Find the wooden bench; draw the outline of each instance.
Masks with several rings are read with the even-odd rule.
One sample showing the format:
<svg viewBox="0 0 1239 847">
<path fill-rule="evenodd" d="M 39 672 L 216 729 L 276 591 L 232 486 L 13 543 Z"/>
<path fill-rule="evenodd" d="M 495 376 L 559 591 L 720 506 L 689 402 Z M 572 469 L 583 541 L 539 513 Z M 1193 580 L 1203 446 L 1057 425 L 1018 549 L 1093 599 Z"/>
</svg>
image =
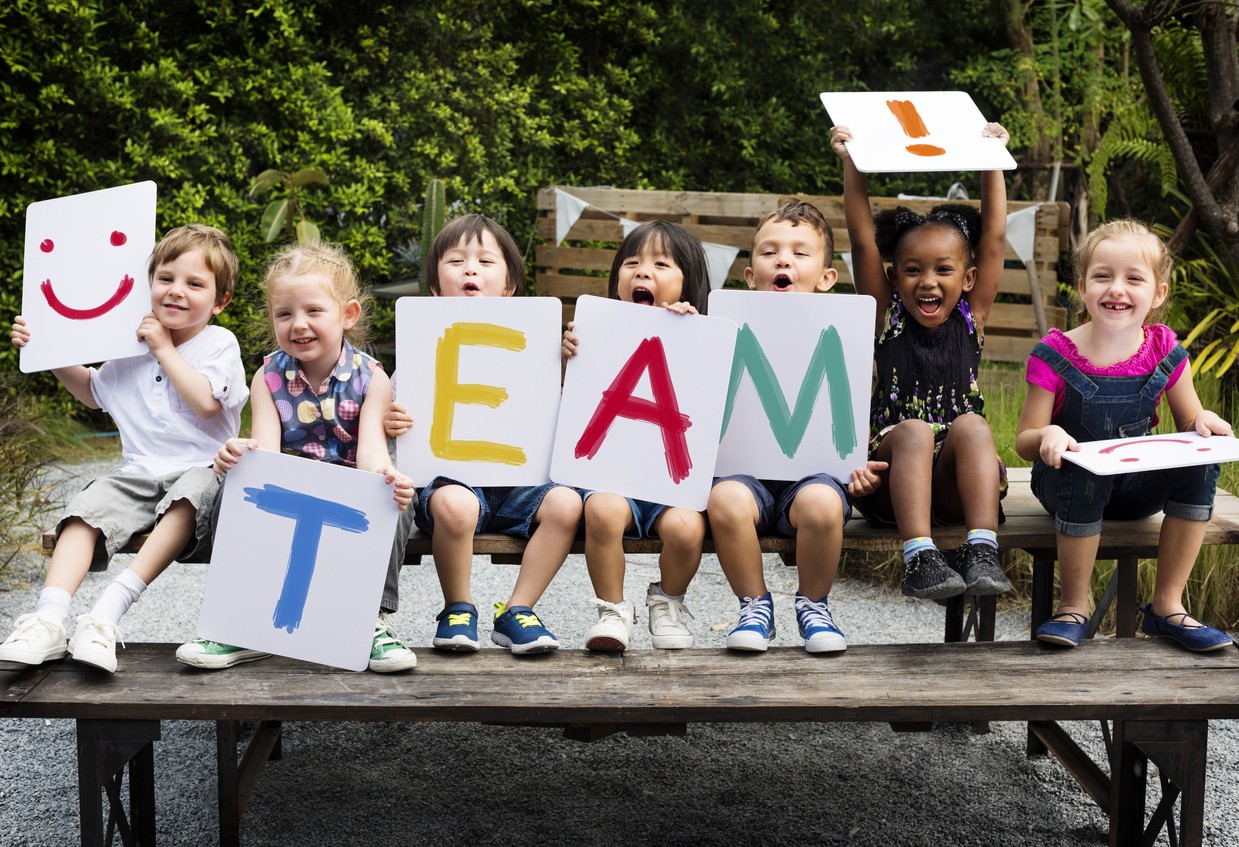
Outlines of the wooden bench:
<svg viewBox="0 0 1239 847">
<path fill-rule="evenodd" d="M 421 650 L 414 684 L 378 675 L 350 674 L 326 668 L 277 658 L 220 674 L 201 674 L 174 663 L 174 645 L 128 645 L 124 673 L 105 678 L 67 662 L 22 671 L 0 670 L 0 717 L 72 717 L 78 719 L 83 844 L 102 843 L 101 792 L 111 798 L 112 818 L 118 820 L 120 772 L 129 765 L 132 825 L 153 828 L 150 743 L 159 738 L 159 720 L 184 719 L 218 721 L 221 843 L 238 843 L 239 816 L 263 764 L 280 741 L 279 721 L 292 720 L 456 721 L 564 727 L 571 737 L 587 740 L 614 732 L 679 732 L 695 721 L 880 721 L 906 729 L 926 729 L 935 721 L 1028 721 L 1028 754 L 1052 753 L 1111 817 L 1111 844 L 1130 844 L 1144 827 L 1144 758 L 1159 762 L 1164 796 L 1149 825 L 1154 833 L 1170 820 L 1175 798 L 1182 795 L 1180 843 L 1199 845 L 1207 719 L 1239 718 L 1239 650 L 1201 658 L 1174 647 L 1135 639 L 1136 567 L 1140 558 L 1156 558 L 1159 516 L 1142 520 L 1106 523 L 1099 556 L 1118 560 L 1114 578 L 1097 605 L 1092 630 L 1116 601 L 1118 639 L 1090 642 L 1072 651 L 1050 650 L 1034 642 L 889 646 L 853 645 L 845 654 L 821 662 L 797 649 L 779 649 L 742 667 L 749 684 L 742 695 L 720 686 L 746 659 L 721 650 L 629 651 L 621 656 L 562 650 L 544 661 L 516 662 L 503 651 L 487 651 L 463 664 Z M 1033 596 L 1030 632 L 1053 611 L 1056 551 L 1052 519 L 1030 493 L 1028 468 L 1012 468 L 999 538 L 1004 551 L 1024 550 L 1033 557 Z M 995 598 L 976 598 L 965 620 L 963 597 L 948 602 L 945 642 L 993 641 Z M 855 520 L 845 529 L 844 552 L 895 555 L 901 547 L 897 533 Z M 1219 489 L 1205 545 L 1239 544 L 1239 498 Z M 1077 745 L 1057 721 L 1096 719 L 1104 722 L 1109 774 Z M 485 533 L 475 538 L 475 552 L 498 562 L 519 562 L 523 541 Z M 263 721 L 239 766 L 235 747 L 238 720 Z M 762 549 L 794 564 L 794 540 L 763 537 Z M 409 563 L 430 554 L 429 538 L 417 534 L 408 544 Z M 963 528 L 945 528 L 934 535 L 943 548 L 963 542 Z M 658 553 L 657 540 L 626 541 L 628 553 Z M 520 674 L 547 674 L 528 686 L 512 682 Z M 829 673 L 829 684 L 805 685 L 806 676 Z M 541 691 L 536 702 L 523 700 L 520 691 Z"/>
<path fill-rule="evenodd" d="M 0 669 L 0 717 L 71 718 L 77 720 L 83 845 L 101 844 L 114 825 L 130 843 L 153 844 L 155 808 L 153 748 L 165 720 L 216 721 L 221 844 L 239 844 L 240 817 L 266 761 L 278 744 L 283 721 L 439 722 L 563 727 L 586 739 L 619 730 L 637 734 L 683 734 L 691 723 L 908 722 L 1017 721 L 1049 726 L 1064 720 L 1113 721 L 1109 778 L 1099 777 L 1093 797 L 1110 815 L 1110 844 L 1133 845 L 1145 828 L 1145 760 L 1152 759 L 1166 782 L 1170 805 L 1181 794 L 1180 844 L 1201 845 L 1208 720 L 1239 718 L 1239 650 L 1199 657 L 1158 641 L 1109 638 L 1059 652 L 1027 641 L 986 644 L 859 645 L 825 658 L 794 648 L 776 648 L 760 658 L 713 649 L 595 654 L 570 649 L 542 658 L 515 660 L 504 651 L 487 650 L 466 659 L 424 651 L 412 675 L 357 674 L 276 657 L 221 673 L 201 672 L 175 663 L 173 644 L 129 644 L 123 673 L 108 677 L 67 660 L 29 669 Z M 242 761 L 237 762 L 238 721 L 259 721 Z M 129 812 L 122 808 L 120 781 L 128 768 Z M 1151 816 L 1157 826 L 1170 814 L 1165 800 Z M 101 793 L 112 801 L 106 818 Z"/>
<path fill-rule="evenodd" d="M 663 219 L 682 224 L 704 242 L 741 248 L 728 276 L 728 285 L 744 286 L 743 276 L 757 221 L 793 194 L 658 191 L 592 187 L 557 186 L 539 190 L 534 284 L 539 295 L 559 297 L 564 303 L 564 323 L 571 319 L 576 297 L 585 294 L 606 296 L 607 275 L 623 233 L 620 218 L 636 221 Z M 1037 205 L 1033 260 L 1026 269 L 1008 244 L 1007 265 L 986 329 L 985 360 L 1024 364 L 1034 344 L 1052 327 L 1065 328 L 1066 314 L 1058 299 L 1058 269 L 1061 255 L 1070 250 L 1069 204 L 1010 201 L 1007 206 L 1012 213 Z M 842 196 L 798 195 L 821 209 L 833 229 L 836 251 L 843 253 L 851 250 L 844 218 Z M 556 189 L 568 193 L 590 204 L 560 244 L 556 244 Z M 873 211 L 903 205 L 921 213 L 944 201 L 871 197 Z M 840 278 L 835 290 L 851 291 L 853 282 L 844 262 L 834 262 Z"/>
</svg>

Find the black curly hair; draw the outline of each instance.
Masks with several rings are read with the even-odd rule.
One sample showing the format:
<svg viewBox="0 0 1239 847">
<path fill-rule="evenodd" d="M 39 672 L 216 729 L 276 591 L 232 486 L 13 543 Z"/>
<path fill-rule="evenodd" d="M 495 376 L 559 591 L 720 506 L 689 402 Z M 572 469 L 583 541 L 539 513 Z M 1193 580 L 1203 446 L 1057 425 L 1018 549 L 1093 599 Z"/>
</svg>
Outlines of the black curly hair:
<svg viewBox="0 0 1239 847">
<path fill-rule="evenodd" d="M 894 262 L 900 241 L 911 231 L 925 225 L 934 225 L 948 228 L 960 237 L 965 248 L 965 256 L 969 265 L 974 264 L 980 240 L 982 219 L 979 210 L 968 204 L 951 203 L 935 206 L 928 214 L 923 216 L 903 206 L 879 212 L 875 217 L 875 240 L 879 253 L 884 261 Z"/>
</svg>

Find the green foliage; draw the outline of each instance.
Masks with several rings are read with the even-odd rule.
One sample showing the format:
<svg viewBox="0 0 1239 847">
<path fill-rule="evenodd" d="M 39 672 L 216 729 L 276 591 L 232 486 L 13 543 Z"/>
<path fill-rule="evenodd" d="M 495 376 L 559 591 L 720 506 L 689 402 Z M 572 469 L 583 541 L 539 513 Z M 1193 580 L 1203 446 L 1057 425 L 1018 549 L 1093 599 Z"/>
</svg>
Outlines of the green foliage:
<svg viewBox="0 0 1239 847">
<path fill-rule="evenodd" d="M 1158 186 L 1163 197 L 1173 194 L 1178 183 L 1178 170 L 1173 155 L 1141 90 L 1141 95 L 1116 104 L 1113 117 L 1101 138 L 1095 154 L 1088 168 L 1089 188 L 1095 212 L 1104 220 L 1109 202 L 1108 178 L 1120 164 L 1133 162 L 1154 168 L 1160 176 Z M 1155 48 L 1164 71 L 1167 88 L 1185 122 L 1201 126 L 1208 126 L 1207 79 L 1199 34 L 1174 22 L 1155 33 Z"/>
<path fill-rule="evenodd" d="M 218 320 L 247 340 L 260 311 L 262 270 L 275 238 L 308 237 L 311 222 L 348 251 L 366 283 L 385 284 L 408 275 L 403 250 L 423 237 L 422 188 L 439 177 L 458 211 L 482 211 L 503 223 L 523 246 L 534 241 L 536 189 L 551 184 L 597 184 L 691 190 L 838 192 L 842 171 L 825 143 L 828 119 L 816 96 L 826 88 L 943 88 L 959 56 L 979 50 L 989 37 L 986 0 L 966 0 L 931 12 L 910 0 L 869 0 L 825 6 L 733 0 L 663 4 L 639 0 L 435 0 L 414 4 L 366 4 L 336 0 L 197 0 L 172 5 L 145 0 L 13 0 L 0 6 L 0 94 L 8 106 L 0 133 L 0 315 L 19 312 L 25 207 L 31 202 L 150 178 L 158 184 L 158 232 L 193 220 L 217 226 L 231 234 L 243 268 L 237 295 Z M 874 190 L 942 191 L 955 174 L 889 178 Z M 391 304 L 379 304 L 374 318 L 380 332 L 391 323 Z M 297 173 L 330 176 L 302 192 Z M 37 391 L 54 392 L 50 376 L 26 378 Z M 0 369 L 16 369 L 13 349 L 2 345 Z M 243 340 L 251 367 L 264 350 Z M 265 210 L 256 210 L 251 192 L 269 193 Z"/>
<path fill-rule="evenodd" d="M 1188 255 L 1177 260 L 1171 282 L 1171 321 L 1173 326 L 1188 328 L 1182 343 L 1192 354 L 1192 366 L 1195 373 L 1209 373 L 1218 380 L 1225 380 L 1231 368 L 1239 358 L 1239 270 L 1229 252 L 1217 249 L 1215 240 L 1205 231 L 1196 229 Z M 1166 227 L 1155 227 L 1158 234 L 1168 239 L 1173 231 Z M 1236 385 L 1233 375 L 1224 383 L 1227 387 Z M 1185 198 L 1175 192 L 1176 199 L 1186 202 Z"/>
<path fill-rule="evenodd" d="M 249 196 L 255 198 L 278 186 L 284 189 L 287 196 L 274 198 L 263 211 L 260 229 L 264 243 L 272 243 L 283 235 L 302 244 L 320 239 L 320 228 L 305 216 L 297 190 L 309 185 L 329 185 L 330 181 L 323 171 L 312 168 L 303 168 L 291 173 L 272 169 L 264 170 L 250 185 Z"/>
</svg>

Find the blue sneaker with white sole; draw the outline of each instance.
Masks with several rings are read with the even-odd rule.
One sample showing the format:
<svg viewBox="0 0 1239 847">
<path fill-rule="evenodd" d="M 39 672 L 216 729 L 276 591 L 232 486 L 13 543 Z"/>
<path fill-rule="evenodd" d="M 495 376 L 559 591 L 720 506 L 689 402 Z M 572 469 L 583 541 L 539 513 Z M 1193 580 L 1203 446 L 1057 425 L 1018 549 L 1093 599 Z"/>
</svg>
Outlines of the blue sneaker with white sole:
<svg viewBox="0 0 1239 847">
<path fill-rule="evenodd" d="M 828 598 L 824 597 L 819 601 L 811 601 L 805 595 L 797 594 L 795 598 L 796 617 L 800 634 L 805 642 L 805 650 L 810 653 L 846 651 L 847 644 L 845 636 L 835 623 L 828 607 Z"/>
<path fill-rule="evenodd" d="M 738 625 L 727 634 L 725 644 L 728 649 L 751 652 L 765 652 L 776 635 L 772 597 L 768 592 L 761 597 L 755 598 L 746 597 L 740 598 L 741 610 Z"/>
<path fill-rule="evenodd" d="M 478 629 L 478 612 L 473 604 L 465 602 L 455 602 L 447 605 L 435 618 L 438 623 L 435 635 L 432 640 L 433 647 L 437 649 L 462 652 L 473 652 L 479 650 Z"/>
<path fill-rule="evenodd" d="M 495 607 L 496 612 L 491 639 L 495 644 L 510 649 L 512 653 L 517 655 L 550 652 L 559 648 L 559 641 L 542 623 L 534 611 L 529 606 L 518 606 L 506 607 L 505 603 L 496 602 Z"/>
</svg>

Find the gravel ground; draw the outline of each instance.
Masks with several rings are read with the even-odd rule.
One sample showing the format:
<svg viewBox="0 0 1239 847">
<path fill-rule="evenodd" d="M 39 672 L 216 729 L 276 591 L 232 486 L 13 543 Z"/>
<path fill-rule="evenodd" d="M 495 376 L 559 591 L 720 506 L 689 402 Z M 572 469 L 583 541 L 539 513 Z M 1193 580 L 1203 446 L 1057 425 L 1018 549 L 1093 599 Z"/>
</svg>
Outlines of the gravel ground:
<svg viewBox="0 0 1239 847">
<path fill-rule="evenodd" d="M 555 730 L 478 725 L 286 724 L 283 759 L 269 764 L 241 824 L 246 845 L 477 844 L 507 836 L 542 845 L 686 844 L 957 845 L 1050 846 L 1106 844 L 1107 819 L 1056 761 L 1024 756 L 1024 724 L 996 722 L 986 735 L 962 726 L 940 726 L 927 733 L 894 734 L 886 724 L 693 724 L 687 737 L 635 738 L 616 736 L 590 744 L 567 741 Z M 74 726 L 70 720 L 0 720 L 0 846 L 55 847 L 79 842 Z M 210 723 L 169 721 L 156 748 L 158 839 L 162 845 L 197 845 L 216 841 L 214 739 Z M 942 610 L 865 581 L 842 579 L 832 593 L 832 608 L 852 644 L 939 641 Z M 180 641 L 193 636 L 207 566 L 174 566 L 151 587 L 123 621 L 125 637 L 134 641 Z M 1239 844 L 1239 721 L 1217 721 L 1210 725 L 1205 845 Z M 579 647 L 594 615 L 584 561 L 574 555 L 537 608 L 566 647 Z M 688 597 L 698 646 L 720 646 L 737 607 L 714 558 L 707 557 Z M 432 567 L 405 567 L 396 625 L 414 649 L 427 649 L 441 598 Z M 33 606 L 43 562 L 33 559 L 0 574 L 0 631 Z M 775 600 L 780 644 L 799 644 L 791 612 L 796 573 L 771 556 L 765 570 Z M 473 582 L 479 607 L 507 597 L 517 570 L 478 559 Z M 638 600 L 658 573 L 654 557 L 631 556 L 625 593 Z M 999 615 L 999 639 L 1027 638 L 1027 610 L 1016 609 Z M 1101 732 L 1096 724 L 1073 724 L 1069 731 L 1096 760 L 1101 757 Z M 93 574 L 74 598 L 73 615 L 88 610 L 109 579 Z M 78 466 L 69 470 L 67 488 L 83 484 L 99 467 Z M 649 648 L 649 634 L 639 626 L 635 649 Z M 121 556 L 108 572 L 111 578 L 125 565 Z"/>
</svg>

